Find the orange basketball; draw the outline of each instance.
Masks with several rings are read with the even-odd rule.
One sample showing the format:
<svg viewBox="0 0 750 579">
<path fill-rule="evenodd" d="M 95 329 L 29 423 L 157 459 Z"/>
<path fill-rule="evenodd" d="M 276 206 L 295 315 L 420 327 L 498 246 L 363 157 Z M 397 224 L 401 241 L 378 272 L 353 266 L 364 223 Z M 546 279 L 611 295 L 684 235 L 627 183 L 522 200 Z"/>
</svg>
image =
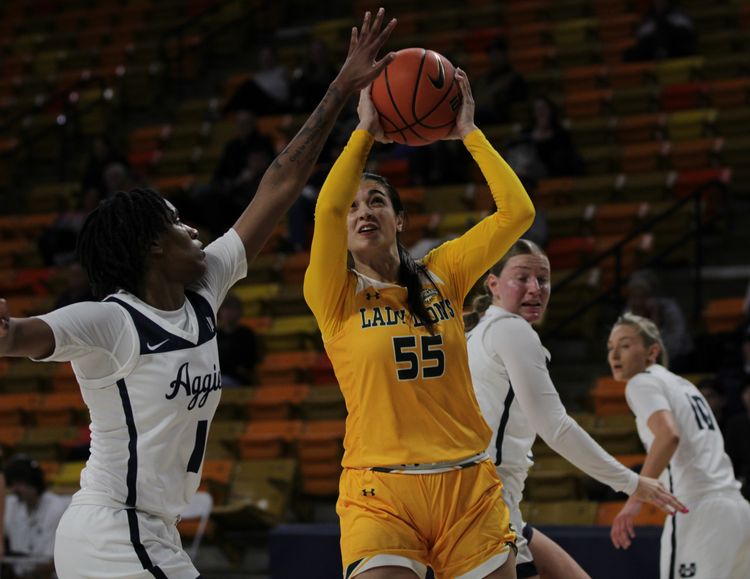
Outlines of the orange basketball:
<svg viewBox="0 0 750 579">
<path fill-rule="evenodd" d="M 414 146 L 425 145 L 446 137 L 452 130 L 461 101 L 461 94 L 455 78 L 455 67 L 445 57 L 434 51 L 420 48 L 411 48 L 398 51 L 395 58 L 374 81 L 372 88 L 372 100 L 379 114 L 382 127 L 386 136 L 396 142 Z"/>
</svg>

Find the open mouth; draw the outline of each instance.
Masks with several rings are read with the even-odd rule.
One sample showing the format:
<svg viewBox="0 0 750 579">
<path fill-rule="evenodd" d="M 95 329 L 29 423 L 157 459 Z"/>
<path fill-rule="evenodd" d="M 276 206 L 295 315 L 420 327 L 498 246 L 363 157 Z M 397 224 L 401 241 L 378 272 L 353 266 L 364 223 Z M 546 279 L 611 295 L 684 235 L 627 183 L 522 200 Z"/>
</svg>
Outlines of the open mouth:
<svg viewBox="0 0 750 579">
<path fill-rule="evenodd" d="M 358 229 L 358 233 L 361 234 L 368 234 L 373 232 L 377 230 L 378 229 L 376 225 L 374 224 L 367 224 L 362 226 Z"/>
</svg>

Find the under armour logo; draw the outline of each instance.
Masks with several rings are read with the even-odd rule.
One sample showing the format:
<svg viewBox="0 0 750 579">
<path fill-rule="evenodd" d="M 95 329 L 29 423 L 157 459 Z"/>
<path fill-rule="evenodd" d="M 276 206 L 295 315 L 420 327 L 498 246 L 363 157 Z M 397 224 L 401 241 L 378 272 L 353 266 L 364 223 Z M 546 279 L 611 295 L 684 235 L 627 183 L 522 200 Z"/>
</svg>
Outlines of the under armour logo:
<svg viewBox="0 0 750 579">
<path fill-rule="evenodd" d="M 362 489 L 362 492 L 363 496 L 375 496 L 375 489 L 373 488 L 368 489 Z"/>
<path fill-rule="evenodd" d="M 374 294 L 370 294 L 369 292 L 366 292 L 366 298 L 368 301 L 372 299 L 380 299 L 381 295 L 380 293 L 376 291 Z"/>
<path fill-rule="evenodd" d="M 697 572 L 696 563 L 692 563 L 688 564 L 680 564 L 679 569 L 679 576 L 687 578 L 695 576 Z"/>
</svg>

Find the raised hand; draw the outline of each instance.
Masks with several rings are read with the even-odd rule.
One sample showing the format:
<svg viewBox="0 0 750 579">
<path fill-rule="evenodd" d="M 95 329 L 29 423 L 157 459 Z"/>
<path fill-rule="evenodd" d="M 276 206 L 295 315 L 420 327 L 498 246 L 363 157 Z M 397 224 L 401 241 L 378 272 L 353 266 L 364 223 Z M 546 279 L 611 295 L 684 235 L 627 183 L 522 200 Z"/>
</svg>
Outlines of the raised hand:
<svg viewBox="0 0 750 579">
<path fill-rule="evenodd" d="M 633 499 L 651 503 L 669 514 L 673 514 L 676 511 L 687 513 L 688 509 L 676 498 L 670 493 L 666 489 L 658 480 L 649 477 L 639 476 L 639 482 L 636 490 L 632 497 Z"/>
<path fill-rule="evenodd" d="M 382 143 L 392 142 L 386 138 L 383 131 L 379 115 L 371 99 L 371 93 L 372 85 L 369 85 L 360 91 L 360 95 L 357 110 L 359 121 L 357 128 L 366 130 L 372 134 L 376 140 Z"/>
<path fill-rule="evenodd" d="M 462 99 L 453 130 L 445 138 L 445 140 L 463 139 L 467 135 L 477 128 L 474 122 L 475 103 L 468 78 L 465 72 L 461 69 L 457 68 L 455 77 L 460 90 Z"/>
<path fill-rule="evenodd" d="M 396 24 L 396 19 L 391 19 L 384 28 L 383 24 L 385 12 L 381 7 L 371 23 L 371 12 L 365 12 L 363 23 L 359 30 L 355 26 L 352 29 L 348 54 L 335 82 L 339 83 L 346 92 L 361 90 L 368 85 L 380 74 L 381 70 L 395 58 L 395 53 L 389 53 L 380 60 L 375 60 L 378 53 L 389 37 Z"/>
</svg>

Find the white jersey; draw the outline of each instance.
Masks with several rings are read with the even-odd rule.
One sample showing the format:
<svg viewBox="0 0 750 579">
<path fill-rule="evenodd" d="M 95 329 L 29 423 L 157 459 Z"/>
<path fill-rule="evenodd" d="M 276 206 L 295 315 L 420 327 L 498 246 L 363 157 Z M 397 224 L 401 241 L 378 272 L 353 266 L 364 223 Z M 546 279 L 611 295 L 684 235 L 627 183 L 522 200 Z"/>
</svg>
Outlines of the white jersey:
<svg viewBox="0 0 750 579">
<path fill-rule="evenodd" d="M 632 494 L 638 486 L 638 476 L 611 457 L 568 415 L 550 378 L 547 367 L 550 357 L 531 325 L 522 318 L 494 305 L 487 310 L 474 329 L 469 332 L 467 345 L 470 369 L 476 395 L 483 415 L 493 432 L 488 452 L 495 461 L 498 473 L 515 503 L 520 502 L 527 472 L 533 462 L 531 449 L 537 433 L 554 450 L 584 472 L 616 490 Z"/>
<path fill-rule="evenodd" d="M 741 484 L 735 479 L 731 462 L 724 450 L 723 438 L 715 418 L 703 395 L 693 384 L 659 365 L 652 365 L 643 372 L 631 378 L 626 386 L 626 399 L 635 416 L 639 435 L 647 450 L 655 438 L 646 424 L 652 413 L 662 410 L 671 411 L 679 431 L 680 441 L 667 470 L 662 477 L 665 485 L 682 500 L 703 495 L 714 491 L 737 490 Z"/>
<path fill-rule="evenodd" d="M 186 300 L 179 310 L 167 312 L 156 310 L 129 293 L 121 291 L 98 303 L 89 302 L 71 305 L 40 317 L 51 327 L 55 338 L 55 351 L 46 361 L 71 362 L 91 417 L 91 455 L 81 475 L 81 490 L 73 497 L 73 505 L 93 505 L 134 509 L 169 519 L 175 519 L 190 502 L 199 484 L 208 430 L 220 397 L 221 381 L 216 341 L 216 313 L 229 288 L 246 274 L 246 262 L 243 244 L 235 231 L 231 229 L 223 237 L 206 247 L 206 272 L 201 280 L 186 290 Z"/>
</svg>

